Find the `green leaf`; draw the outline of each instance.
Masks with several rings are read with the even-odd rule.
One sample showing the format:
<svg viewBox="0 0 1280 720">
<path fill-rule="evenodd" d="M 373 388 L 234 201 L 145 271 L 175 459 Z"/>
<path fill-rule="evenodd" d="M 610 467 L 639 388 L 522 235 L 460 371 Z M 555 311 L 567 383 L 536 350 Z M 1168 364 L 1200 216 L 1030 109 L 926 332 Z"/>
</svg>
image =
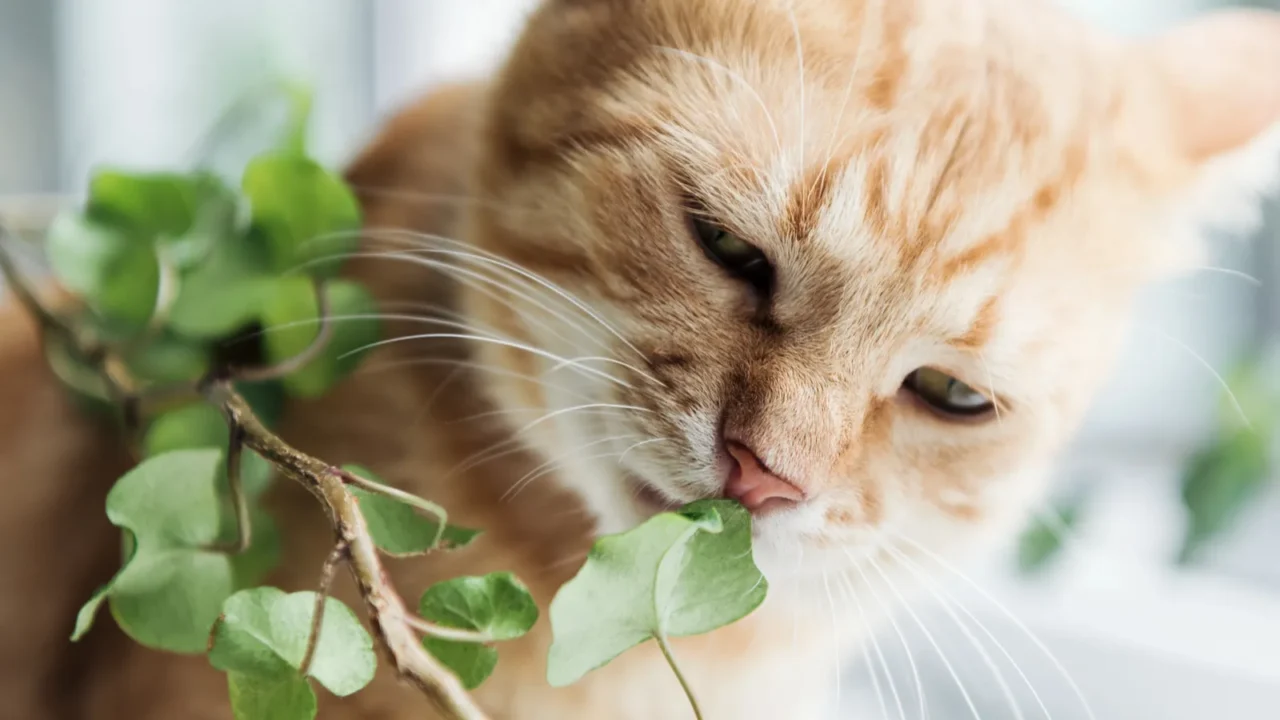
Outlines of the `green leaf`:
<svg viewBox="0 0 1280 720">
<path fill-rule="evenodd" d="M 196 177 L 169 173 L 129 173 L 112 170 L 95 172 L 90 182 L 87 215 L 94 220 L 120 228 L 149 241 L 159 236 L 177 237 L 188 231 L 194 222 L 199 206 L 199 184 Z"/>
<path fill-rule="evenodd" d="M 755 610 L 764 600 L 768 584 L 752 560 L 750 514 L 733 501 L 716 500 L 696 502 L 675 513 L 662 513 L 629 532 L 598 539 L 578 575 L 563 586 L 549 608 L 554 638 L 548 660 L 548 681 L 554 686 L 568 685 L 650 638 L 697 635 L 733 623 Z"/>
<path fill-rule="evenodd" d="M 494 642 L 516 639 L 524 635 L 533 627 L 538 617 L 537 606 L 526 587 L 511 573 L 496 573 L 481 577 L 464 577 L 436 584 L 427 590 L 421 598 L 419 610 L 422 616 L 444 627 L 476 631 L 485 635 Z M 428 637 L 424 642 L 425 647 L 456 674 L 468 689 L 475 689 L 491 674 L 498 660 L 497 650 L 482 644 L 451 641 Z"/>
<path fill-rule="evenodd" d="M 159 415 L 151 424 L 144 439 L 145 454 L 150 457 L 177 450 L 206 448 L 213 449 L 225 449 L 229 441 L 229 432 L 226 420 L 218 410 L 205 403 L 195 403 Z M 255 498 L 261 495 L 269 488 L 273 471 L 270 463 L 247 449 L 242 456 L 242 484 L 248 494 Z M 224 481 L 220 480 L 218 485 L 220 489 L 225 489 Z"/>
<path fill-rule="evenodd" d="M 299 669 L 305 654 L 317 595 L 312 592 L 286 593 L 274 588 L 265 587 L 242 591 L 227 599 L 222 612 L 222 618 L 215 629 L 210 662 L 221 670 L 262 675 L 282 675 Z M 326 598 L 326 608 L 320 636 L 309 674 L 336 695 L 347 696 L 360 690 L 372 680 L 376 667 L 372 640 L 349 608 L 335 598 Z"/>
<path fill-rule="evenodd" d="M 88 305 L 103 316 L 135 326 L 145 325 L 154 311 L 160 283 L 160 269 L 154 248 L 146 241 L 122 231 L 95 223 L 77 214 L 62 214 L 53 222 L 48 235 L 48 255 L 56 276 L 66 288 L 82 296 Z"/>
<path fill-rule="evenodd" d="M 1021 572 L 1029 574 L 1043 570 L 1061 552 L 1065 534 L 1070 532 L 1078 524 L 1083 508 L 1083 497 L 1077 497 L 1039 514 L 1021 536 L 1018 547 L 1018 566 Z"/>
<path fill-rule="evenodd" d="M 317 700 L 314 692 L 303 677 L 289 674 L 266 676 L 249 673 L 229 672 L 228 677 L 229 696 L 235 720 L 310 720 L 317 715 Z"/>
<path fill-rule="evenodd" d="M 1267 483 L 1270 473 L 1267 440 L 1250 429 L 1241 429 L 1196 454 L 1185 469 L 1182 482 L 1182 499 L 1188 514 L 1188 527 L 1178 561 L 1185 564 L 1194 561 L 1202 549 L 1228 529 Z"/>
<path fill-rule="evenodd" d="M 176 332 L 193 338 L 222 339 L 256 322 L 272 284 L 264 248 L 256 246 L 247 238 L 239 235 L 231 235 L 214 244 L 205 258 L 182 273 L 179 278 L 177 296 L 168 311 L 168 325 Z"/>
<path fill-rule="evenodd" d="M 237 383 L 237 389 L 249 404 L 260 420 L 269 428 L 274 428 L 278 426 L 283 416 L 286 397 L 283 385 L 275 381 L 247 383 Z"/>
<path fill-rule="evenodd" d="M 209 631 L 225 598 L 232 594 L 233 582 L 231 561 L 223 554 L 204 550 L 219 537 L 221 513 L 216 484 L 221 474 L 222 453 L 213 449 L 170 452 L 147 460 L 121 478 L 107 496 L 107 514 L 112 523 L 126 530 L 133 552 L 118 575 L 86 605 L 77 621 L 77 635 L 82 635 L 91 626 L 93 613 L 101 602 L 100 594 L 109 597 L 112 613 L 123 630 L 136 641 L 149 647 L 176 652 L 197 653 L 204 651 Z"/>
<path fill-rule="evenodd" d="M 265 242 L 269 250 L 272 270 L 277 273 L 289 272 L 304 266 L 311 275 L 332 276 L 340 267 L 340 259 L 322 260 L 333 256 L 345 256 L 357 248 L 361 215 L 357 199 L 340 177 L 328 171 L 312 160 L 292 152 L 283 151 L 259 156 L 247 166 L 243 182 L 243 193 L 251 200 L 253 229 Z"/>
<path fill-rule="evenodd" d="M 359 488 L 352 488 L 351 492 L 358 500 L 372 537 L 379 548 L 393 556 L 407 556 L 425 553 L 437 548 L 449 550 L 464 547 L 480 535 L 481 531 L 446 525 L 442 534 L 440 530 L 441 517 L 431 518 L 424 516 L 412 506 L 384 496 L 368 492 Z M 381 484 L 387 484 L 368 470 L 359 466 L 349 465 L 342 468 L 353 474 Z"/>
<path fill-rule="evenodd" d="M 167 333 L 163 333 L 127 351 L 125 358 L 126 363 L 135 376 L 141 380 L 159 383 L 194 381 L 202 377 L 209 370 L 211 359 L 208 350 L 202 343 L 194 342 Z"/>
<path fill-rule="evenodd" d="M 377 303 L 361 285 L 339 279 L 325 285 L 334 333 L 318 358 L 284 379 L 285 390 L 291 395 L 302 397 L 319 397 L 356 368 L 365 349 L 377 342 L 380 336 Z M 272 363 L 283 362 L 300 354 L 308 348 L 319 332 L 319 316 L 313 281 L 303 276 L 290 276 L 277 279 L 263 312 L 264 340 L 267 360 Z"/>
</svg>

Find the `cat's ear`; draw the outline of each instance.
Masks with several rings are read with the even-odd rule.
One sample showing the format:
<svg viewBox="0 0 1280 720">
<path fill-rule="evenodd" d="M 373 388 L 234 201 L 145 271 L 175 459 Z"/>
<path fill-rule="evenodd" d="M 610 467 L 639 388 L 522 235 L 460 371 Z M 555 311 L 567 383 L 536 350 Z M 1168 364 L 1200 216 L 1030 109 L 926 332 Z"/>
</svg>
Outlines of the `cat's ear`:
<svg viewBox="0 0 1280 720">
<path fill-rule="evenodd" d="M 1280 13 L 1257 10 L 1232 10 L 1213 13 L 1186 23 L 1145 44 L 1145 55 L 1153 61 L 1161 93 L 1167 100 L 1179 153 L 1193 162 L 1203 162 L 1247 146 L 1272 129 L 1280 129 Z"/>
</svg>

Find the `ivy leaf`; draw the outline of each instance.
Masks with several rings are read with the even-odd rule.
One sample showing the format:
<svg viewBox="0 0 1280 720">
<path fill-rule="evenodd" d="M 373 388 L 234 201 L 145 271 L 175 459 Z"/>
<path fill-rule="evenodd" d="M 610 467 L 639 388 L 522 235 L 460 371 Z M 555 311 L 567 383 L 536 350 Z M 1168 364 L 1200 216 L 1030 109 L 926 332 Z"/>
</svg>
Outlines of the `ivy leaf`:
<svg viewBox="0 0 1280 720">
<path fill-rule="evenodd" d="M 337 272 L 341 260 L 317 262 L 324 258 L 344 256 L 354 251 L 359 243 L 356 231 L 362 222 L 358 201 L 339 175 L 330 172 L 311 159 L 291 151 L 281 151 L 263 155 L 252 161 L 246 169 L 243 182 L 243 193 L 250 199 L 254 232 L 264 240 L 269 251 L 271 269 L 276 273 L 284 273 L 306 266 L 309 273 L 320 276 L 331 276 Z"/>
<path fill-rule="evenodd" d="M 420 601 L 420 612 L 422 616 L 444 627 L 476 631 L 485 635 L 494 642 L 516 639 L 524 635 L 533 627 L 538 617 L 537 606 L 526 587 L 511 573 L 496 573 L 481 577 L 464 577 L 436 584 L 426 591 Z M 452 641 L 429 637 L 424 640 L 424 645 L 433 655 L 457 674 L 467 689 L 475 689 L 491 674 L 498 661 L 496 649 L 483 644 Z"/>
<path fill-rule="evenodd" d="M 300 668 L 306 650 L 316 598 L 315 592 L 285 593 L 275 588 L 263 587 L 239 592 L 227 599 L 216 627 L 209 659 L 214 666 L 223 671 L 272 676 L 294 673 Z M 310 668 L 310 675 L 336 695 L 346 696 L 361 690 L 373 679 L 376 663 L 372 640 L 352 611 L 339 601 L 326 597 L 326 607 L 320 636 Z"/>
<path fill-rule="evenodd" d="M 1193 562 L 1202 549 L 1228 529 L 1265 485 L 1269 477 L 1269 451 L 1266 438 L 1249 429 L 1234 431 L 1226 438 L 1196 454 L 1185 470 L 1182 482 L 1182 499 L 1188 514 L 1188 526 L 1178 561 L 1184 564 Z"/>
<path fill-rule="evenodd" d="M 149 458 L 176 450 L 199 449 L 225 449 L 229 442 L 229 431 L 226 421 L 218 410 L 206 403 L 195 403 L 159 415 L 150 425 L 144 439 L 144 451 Z M 258 498 L 269 488 L 273 471 L 270 463 L 253 452 L 246 449 L 242 457 L 241 476 L 243 487 L 251 498 Z M 223 480 L 219 480 L 219 489 L 225 488 Z"/>
<path fill-rule="evenodd" d="M 271 281 L 267 274 L 267 259 L 264 249 L 253 244 L 250 239 L 235 233 L 216 242 L 205 257 L 180 275 L 177 295 L 168 311 L 168 325 L 176 332 L 189 337 L 204 339 L 222 339 L 254 323 L 259 317 Z"/>
<path fill-rule="evenodd" d="M 163 333 L 131 349 L 126 353 L 125 361 L 135 376 L 141 380 L 162 383 L 193 381 L 203 376 L 210 368 L 210 358 L 208 350 L 202 343 L 193 342 L 167 333 Z"/>
<path fill-rule="evenodd" d="M 422 554 L 438 548 L 449 550 L 465 547 L 482 533 L 478 531 L 446 524 L 442 533 L 440 528 L 446 517 L 442 509 L 435 519 L 426 517 L 413 507 L 393 499 L 352 487 L 351 491 L 356 497 L 376 545 L 385 552 L 394 556 L 406 556 Z M 387 484 L 365 468 L 349 465 L 342 468 L 348 472 L 380 484 Z"/>
<path fill-rule="evenodd" d="M 1061 552 L 1065 534 L 1077 526 L 1082 513 L 1084 502 L 1083 497 L 1076 497 L 1044 512 L 1040 513 L 1023 533 L 1019 541 L 1017 557 L 1019 569 L 1026 574 L 1034 573 L 1043 569 Z"/>
<path fill-rule="evenodd" d="M 169 173 L 130 173 L 110 170 L 96 172 L 90 180 L 87 213 L 89 217 L 102 223 L 118 227 L 150 241 L 160 236 L 177 237 L 188 231 L 194 222 L 200 203 L 200 191 L 196 177 Z"/>
<path fill-rule="evenodd" d="M 228 677 L 229 696 L 235 720 L 310 720 L 317 715 L 317 700 L 314 692 L 305 679 L 295 674 L 283 674 L 266 676 L 249 673 L 229 672 Z"/>
<path fill-rule="evenodd" d="M 754 611 L 764 600 L 768 584 L 752 560 L 750 514 L 733 501 L 715 500 L 697 502 L 674 513 L 662 513 L 629 532 L 598 539 L 578 575 L 563 586 L 549 608 L 554 638 L 548 660 L 548 680 L 552 686 L 566 686 L 648 639 L 702 634 L 734 622 Z"/>
<path fill-rule="evenodd" d="M 92 622 L 92 616 L 105 594 L 118 624 L 134 640 L 151 648 L 195 654 L 204 651 L 209 630 L 233 587 L 232 564 L 226 555 L 204 549 L 217 540 L 220 527 L 220 501 L 216 485 L 221 473 L 222 453 L 215 450 L 189 450 L 168 453 L 146 460 L 118 481 L 107 497 L 107 514 L 112 523 L 127 530 L 132 554 L 116 577 L 89 601 L 77 622 L 77 636 L 85 634 Z"/>
<path fill-rule="evenodd" d="M 325 286 L 333 328 L 332 338 L 315 360 L 284 379 L 284 386 L 290 395 L 302 397 L 319 397 L 357 367 L 364 350 L 379 340 L 380 332 L 377 303 L 361 285 L 338 279 Z M 264 343 L 268 362 L 280 363 L 296 356 L 308 348 L 319 332 L 319 316 L 313 281 L 305 276 L 290 276 L 277 279 L 263 311 Z"/>
<path fill-rule="evenodd" d="M 65 287 L 83 297 L 87 304 L 101 315 L 137 327 L 145 325 L 154 311 L 159 288 L 160 271 L 156 253 L 151 244 L 126 232 L 93 222 L 77 214 L 62 214 L 52 223 L 48 237 L 48 255 L 55 274 Z"/>
</svg>

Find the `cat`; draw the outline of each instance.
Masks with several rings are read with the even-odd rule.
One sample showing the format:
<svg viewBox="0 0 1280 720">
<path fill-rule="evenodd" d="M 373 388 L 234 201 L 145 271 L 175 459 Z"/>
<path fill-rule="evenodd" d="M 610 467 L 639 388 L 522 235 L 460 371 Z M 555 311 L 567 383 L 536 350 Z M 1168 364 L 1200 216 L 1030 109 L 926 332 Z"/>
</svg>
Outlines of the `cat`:
<svg viewBox="0 0 1280 720">
<path fill-rule="evenodd" d="M 680 718 L 692 713 L 657 648 L 643 645 L 565 690 L 546 686 L 547 602 L 580 565 L 594 537 L 624 530 L 665 507 L 727 494 L 754 511 L 756 558 L 772 584 L 766 605 L 739 624 L 673 645 L 708 718 L 822 718 L 838 656 L 903 599 L 912 577 L 962 553 L 980 551 L 1020 523 L 1108 372 L 1138 288 L 1194 266 L 1205 227 L 1247 229 L 1280 164 L 1280 42 L 1280 18 L 1260 11 L 1220 12 L 1140 42 L 1107 37 L 1040 0 L 545 0 L 499 72 L 486 82 L 440 90 L 392 119 L 348 171 L 365 209 L 367 243 L 348 271 L 377 289 L 395 339 L 331 396 L 291 407 L 286 436 L 330 462 L 356 462 L 449 509 L 458 522 L 488 531 L 475 545 L 457 554 L 390 563 L 393 580 L 407 598 L 444 577 L 511 569 L 528 583 L 544 614 L 529 637 L 501 646 L 497 673 L 474 695 L 494 718 Z M 0 610 L 0 692 L 15 718 L 230 718 L 225 680 L 201 658 L 166 656 L 134 645 L 103 621 L 83 647 L 65 643 L 76 608 L 118 563 L 116 532 L 101 515 L 102 496 L 127 463 L 119 441 L 66 405 L 41 360 L 30 324 L 9 308 L 0 327 L 0 468 L 6 484 Z M 283 482 L 272 504 L 285 535 L 285 564 L 271 583 L 291 590 L 313 588 L 332 539 L 321 511 L 304 491 Z M 320 718 L 434 718 L 424 698 L 396 681 L 384 665 L 372 687 L 348 699 L 321 698 Z M 353 603 L 345 578 L 335 594 Z M 448 324 L 459 311 L 469 331 Z"/>
</svg>

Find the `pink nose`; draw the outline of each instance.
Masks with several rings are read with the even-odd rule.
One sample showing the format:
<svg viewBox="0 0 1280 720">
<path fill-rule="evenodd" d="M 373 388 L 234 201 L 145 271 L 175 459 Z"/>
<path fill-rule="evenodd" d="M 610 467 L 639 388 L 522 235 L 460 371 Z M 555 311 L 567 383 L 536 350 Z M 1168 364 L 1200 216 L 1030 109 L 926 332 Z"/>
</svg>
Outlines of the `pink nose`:
<svg viewBox="0 0 1280 720">
<path fill-rule="evenodd" d="M 751 449 L 739 443 L 728 441 L 726 448 L 735 463 L 725 487 L 725 496 L 738 501 L 751 512 L 758 515 L 797 504 L 804 499 L 804 493 L 797 487 L 776 475 L 765 466 Z"/>
</svg>

